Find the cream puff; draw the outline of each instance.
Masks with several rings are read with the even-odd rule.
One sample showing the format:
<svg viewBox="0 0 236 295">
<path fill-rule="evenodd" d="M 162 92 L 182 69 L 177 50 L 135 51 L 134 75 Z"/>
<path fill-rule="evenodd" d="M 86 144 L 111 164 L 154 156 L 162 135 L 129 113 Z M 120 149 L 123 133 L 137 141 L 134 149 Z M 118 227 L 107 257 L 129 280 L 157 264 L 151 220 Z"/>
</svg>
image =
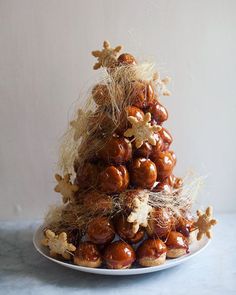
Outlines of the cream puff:
<svg viewBox="0 0 236 295">
<path fill-rule="evenodd" d="M 122 215 L 122 214 L 115 218 L 115 226 L 117 234 L 124 240 L 132 244 L 133 244 L 137 243 L 143 239 L 145 233 L 143 229 L 141 227 L 136 234 L 133 231 L 133 224 L 128 222 L 127 220 L 127 216 Z"/>
<path fill-rule="evenodd" d="M 74 257 L 74 264 L 81 266 L 95 268 L 100 267 L 102 262 L 101 256 L 99 251 L 96 245 L 90 242 L 81 242 L 75 252 Z"/>
<path fill-rule="evenodd" d="M 158 239 L 148 239 L 143 242 L 138 248 L 136 253 L 137 255 L 138 263 L 143 266 L 147 267 L 160 265 L 164 263 L 165 263 L 166 258 L 167 248 L 165 244 L 162 240 Z"/>
<path fill-rule="evenodd" d="M 103 216 L 94 218 L 88 225 L 87 232 L 87 234 L 88 240 L 96 244 L 100 244 L 100 245 L 109 243 L 113 240 L 115 236 L 115 232 L 114 228 L 112 224 L 108 218 Z"/>
<path fill-rule="evenodd" d="M 189 252 L 188 251 L 189 247 L 188 246 L 188 242 L 186 238 L 181 233 L 173 231 L 171 231 L 168 236 L 166 243 L 167 249 L 167 257 L 170 258 L 177 258 L 184 255 Z"/>
<path fill-rule="evenodd" d="M 163 238 L 167 237 L 171 230 L 173 225 L 173 217 L 167 209 L 163 208 L 154 208 L 151 212 L 147 227 L 146 229 L 149 236 L 154 238 L 158 237 L 159 238 Z"/>
</svg>

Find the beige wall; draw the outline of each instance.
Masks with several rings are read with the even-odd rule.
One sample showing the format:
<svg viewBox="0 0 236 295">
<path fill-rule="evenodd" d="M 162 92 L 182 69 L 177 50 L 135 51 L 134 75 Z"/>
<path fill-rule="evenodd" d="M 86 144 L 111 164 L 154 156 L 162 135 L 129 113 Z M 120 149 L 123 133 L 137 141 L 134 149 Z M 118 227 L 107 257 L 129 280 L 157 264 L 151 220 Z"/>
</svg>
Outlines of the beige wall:
<svg viewBox="0 0 236 295">
<path fill-rule="evenodd" d="M 175 139 L 173 147 L 178 157 L 177 174 L 183 175 L 189 168 L 208 176 L 204 203 L 213 203 L 218 211 L 234 211 L 236 206 L 235 188 L 236 108 L 236 61 L 235 57 L 236 47 L 235 35 L 236 21 L 235 15 L 236 1 L 204 0 L 197 1 L 181 0 L 146 1 L 108 0 L 101 1 L 47 0 L 0 0 L 0 123 L 1 129 L 0 152 L 0 219 L 31 218 L 40 218 L 48 205 L 60 197 L 53 192 L 54 182 L 53 175 L 57 158 L 57 142 L 67 125 L 72 108 L 73 103 L 80 94 L 80 90 L 89 86 L 96 75 L 91 69 L 95 59 L 89 54 L 91 50 L 100 48 L 103 40 L 108 39 L 115 45 L 122 43 L 129 52 L 141 57 L 147 56 L 155 60 L 164 73 L 170 74 L 174 80 L 171 87 L 173 97 L 163 99 L 163 103 L 168 107 L 170 116 L 168 126 Z"/>
</svg>

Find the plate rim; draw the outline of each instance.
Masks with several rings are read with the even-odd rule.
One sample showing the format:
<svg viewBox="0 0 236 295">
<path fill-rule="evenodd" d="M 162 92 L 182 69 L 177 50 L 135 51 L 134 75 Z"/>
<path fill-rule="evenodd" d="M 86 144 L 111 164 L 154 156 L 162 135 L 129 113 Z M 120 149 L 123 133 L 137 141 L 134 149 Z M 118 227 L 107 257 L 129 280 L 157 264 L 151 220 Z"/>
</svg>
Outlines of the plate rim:
<svg viewBox="0 0 236 295">
<path fill-rule="evenodd" d="M 66 262 L 58 260 L 48 255 L 41 250 L 40 246 L 37 241 L 39 239 L 38 235 L 42 234 L 43 225 L 41 225 L 34 231 L 33 240 L 33 244 L 37 252 L 38 252 L 44 257 L 49 260 L 58 264 L 65 267 L 84 272 L 89 273 L 104 275 L 132 275 L 149 273 L 163 270 L 174 267 L 188 260 L 201 253 L 205 249 L 207 248 L 211 241 L 210 239 L 204 238 L 204 242 L 202 246 L 196 251 L 194 253 L 190 253 L 184 256 L 174 259 L 167 260 L 170 262 L 158 266 L 146 267 L 133 268 L 127 269 L 115 269 L 97 268 L 93 268 L 81 266 Z"/>
</svg>

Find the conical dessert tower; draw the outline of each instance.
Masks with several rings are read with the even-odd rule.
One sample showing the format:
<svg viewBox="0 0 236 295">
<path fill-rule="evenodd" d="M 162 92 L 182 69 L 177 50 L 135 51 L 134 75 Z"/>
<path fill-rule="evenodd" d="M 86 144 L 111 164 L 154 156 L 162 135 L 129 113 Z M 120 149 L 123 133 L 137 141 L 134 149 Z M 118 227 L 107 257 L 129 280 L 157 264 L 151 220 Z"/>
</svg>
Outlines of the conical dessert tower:
<svg viewBox="0 0 236 295">
<path fill-rule="evenodd" d="M 125 53 L 121 54 L 122 45 L 112 49 L 106 40 L 101 51 L 93 51 L 92 55 L 98 59 L 93 69 L 103 68 L 103 78 L 90 92 L 84 109 L 78 109 L 65 135 L 61 148 L 59 161 L 63 176 L 56 174 L 57 185 L 54 190 L 62 195 L 63 204 L 50 210 L 45 220 L 43 245 L 49 247 L 50 255 L 62 259 L 66 259 L 78 265 L 90 267 L 105 267 L 115 269 L 128 268 L 134 264 L 144 266 L 154 266 L 164 263 L 167 258 L 175 258 L 186 254 L 195 235 L 199 241 L 205 234 L 209 239 L 211 235 L 210 229 L 216 222 L 212 217 L 212 210 L 209 206 L 205 212 L 197 211 L 198 219 L 191 214 L 191 210 L 196 192 L 196 182 L 186 184 L 172 173 L 176 164 L 176 155 L 171 149 L 172 137 L 168 130 L 162 126 L 168 118 L 168 112 L 160 101 L 161 95 L 169 96 L 170 92 L 167 88 L 170 78 L 161 78 L 159 73 L 154 71 L 153 64 L 148 62 L 138 63 L 132 55 Z"/>
</svg>

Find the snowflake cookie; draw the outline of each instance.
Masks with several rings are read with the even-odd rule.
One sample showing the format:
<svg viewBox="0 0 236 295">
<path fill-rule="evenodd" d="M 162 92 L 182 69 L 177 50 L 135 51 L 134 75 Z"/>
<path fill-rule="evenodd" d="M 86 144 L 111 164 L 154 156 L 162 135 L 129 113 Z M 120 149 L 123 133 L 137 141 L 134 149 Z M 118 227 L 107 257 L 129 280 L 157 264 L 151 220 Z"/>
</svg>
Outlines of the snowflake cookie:
<svg viewBox="0 0 236 295">
<path fill-rule="evenodd" d="M 48 246 L 50 250 L 50 256 L 54 257 L 58 255 L 56 254 L 62 255 L 63 258 L 69 260 L 71 256 L 71 252 L 73 252 L 77 249 L 76 248 L 73 244 L 67 242 L 67 234 L 64 232 L 63 232 L 58 235 L 57 235 L 52 231 L 49 228 L 45 233 L 45 237 L 41 242 L 44 246 Z"/>
<path fill-rule="evenodd" d="M 79 188 L 78 187 L 78 186 L 71 183 L 70 180 L 70 174 L 68 174 L 64 175 L 64 178 L 58 174 L 57 175 L 56 173 L 55 178 L 58 182 L 58 183 L 54 189 L 56 192 L 61 193 L 62 197 L 63 203 L 67 203 L 69 201 L 73 201 L 75 192 L 77 192 Z"/>
<path fill-rule="evenodd" d="M 103 50 L 99 51 L 100 50 L 92 51 L 92 55 L 97 58 L 98 62 L 93 67 L 95 70 L 100 68 L 101 67 L 106 67 L 108 68 L 113 66 L 116 64 L 117 58 L 118 53 L 121 51 L 122 47 L 120 45 L 114 48 L 114 49 L 110 47 L 110 43 L 108 41 L 104 41 L 103 46 Z"/>
<path fill-rule="evenodd" d="M 204 234 L 210 239 L 212 236 L 211 231 L 211 227 L 215 225 L 216 225 L 217 221 L 216 220 L 211 217 L 213 217 L 212 215 L 213 211 L 212 207 L 208 207 L 204 213 L 200 210 L 197 211 L 198 219 L 194 224 L 197 228 L 198 229 L 197 240 L 201 240 Z"/>
<path fill-rule="evenodd" d="M 137 196 L 133 201 L 133 209 L 129 216 L 128 216 L 127 220 L 129 223 L 133 223 L 133 232 L 136 233 L 138 232 L 140 226 L 147 227 L 148 223 L 148 218 L 150 211 L 151 213 L 152 208 L 148 203 L 149 197 L 148 193 L 144 193 L 144 194 Z"/>
<path fill-rule="evenodd" d="M 150 122 L 151 120 L 151 115 L 148 111 L 144 116 L 142 120 L 138 120 L 138 119 L 132 116 L 127 117 L 128 121 L 132 124 L 132 127 L 128 129 L 124 132 L 124 136 L 126 137 L 130 137 L 134 136 L 136 148 L 140 148 L 143 144 L 146 141 L 153 145 L 156 145 L 155 131 L 156 132 L 161 130 L 161 126 L 157 125 L 152 126 Z"/>
</svg>

